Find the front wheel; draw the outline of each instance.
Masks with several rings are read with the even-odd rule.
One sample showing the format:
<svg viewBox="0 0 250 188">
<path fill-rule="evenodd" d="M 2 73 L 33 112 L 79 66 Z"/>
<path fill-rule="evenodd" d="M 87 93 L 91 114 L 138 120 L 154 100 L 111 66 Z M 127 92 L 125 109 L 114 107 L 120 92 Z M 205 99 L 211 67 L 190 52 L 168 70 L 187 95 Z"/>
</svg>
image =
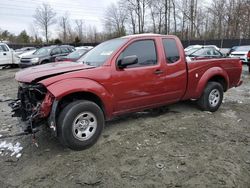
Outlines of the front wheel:
<svg viewBox="0 0 250 188">
<path fill-rule="evenodd" d="M 93 102 L 89 101 L 82 100 L 78 100 L 67 105 L 62 111 L 59 116 L 58 121 L 58 137 L 62 144 L 74 150 L 82 150 L 87 148 L 95 144 L 102 132 L 104 125 L 104 117 L 103 112 L 98 105 Z"/>
<path fill-rule="evenodd" d="M 205 111 L 208 111 L 213 112 L 217 111 L 221 104 L 223 99 L 223 89 L 220 83 L 216 82 L 208 82 L 208 83 L 202 95 L 198 101 L 198 104 L 201 109 Z"/>
</svg>

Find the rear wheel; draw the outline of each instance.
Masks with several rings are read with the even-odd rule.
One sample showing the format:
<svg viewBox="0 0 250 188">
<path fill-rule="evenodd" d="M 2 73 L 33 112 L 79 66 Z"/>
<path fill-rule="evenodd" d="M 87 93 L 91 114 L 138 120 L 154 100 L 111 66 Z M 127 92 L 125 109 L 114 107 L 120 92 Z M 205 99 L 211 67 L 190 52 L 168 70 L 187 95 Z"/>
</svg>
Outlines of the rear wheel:
<svg viewBox="0 0 250 188">
<path fill-rule="evenodd" d="M 198 101 L 198 104 L 201 109 L 205 111 L 209 111 L 212 112 L 217 111 L 221 104 L 223 99 L 223 88 L 220 83 L 216 82 L 208 82 L 208 83 L 202 95 Z"/>
<path fill-rule="evenodd" d="M 82 150 L 87 148 L 95 144 L 102 132 L 104 125 L 104 116 L 102 111 L 98 105 L 90 101 L 80 100 L 71 103 L 65 107 L 62 111 L 59 116 L 58 123 L 58 137 L 62 144 L 74 150 Z"/>
</svg>

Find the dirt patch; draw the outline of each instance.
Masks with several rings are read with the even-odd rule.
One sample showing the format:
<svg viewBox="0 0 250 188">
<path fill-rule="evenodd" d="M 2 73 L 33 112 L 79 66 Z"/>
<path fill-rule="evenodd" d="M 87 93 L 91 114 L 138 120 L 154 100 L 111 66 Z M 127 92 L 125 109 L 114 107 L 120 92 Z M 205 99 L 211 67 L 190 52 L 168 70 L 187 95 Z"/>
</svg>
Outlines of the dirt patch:
<svg viewBox="0 0 250 188">
<path fill-rule="evenodd" d="M 108 122 L 102 136 L 96 144 L 88 150 L 77 152 L 63 148 L 47 129 L 39 132 L 37 136 L 39 147 L 32 145 L 30 136 L 10 138 L 3 140 L 14 145 L 19 142 L 21 157 L 11 156 L 10 152 L 4 150 L 0 156 L 0 182 L 3 187 L 94 187 L 185 187 L 248 187 L 250 183 L 250 118 L 249 114 L 250 108 L 250 77 L 245 66 L 243 73 L 244 84 L 240 87 L 232 89 L 226 93 L 223 103 L 219 110 L 214 113 L 203 112 L 198 109 L 194 102 L 183 102 L 159 109 L 127 115 Z M 10 116 L 10 111 L 6 100 L 16 97 L 17 84 L 14 80 L 14 74 L 19 69 L 6 69 L 0 71 L 0 124 L 0 130 L 7 134 L 13 134 L 19 131 L 20 124 L 17 119 Z"/>
</svg>

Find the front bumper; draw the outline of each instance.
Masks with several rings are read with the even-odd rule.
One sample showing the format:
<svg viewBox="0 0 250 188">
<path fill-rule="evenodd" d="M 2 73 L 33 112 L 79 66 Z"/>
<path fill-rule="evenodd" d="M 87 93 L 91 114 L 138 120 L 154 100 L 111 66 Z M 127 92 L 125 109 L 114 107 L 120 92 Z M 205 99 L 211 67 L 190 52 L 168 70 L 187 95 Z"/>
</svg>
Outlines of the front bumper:
<svg viewBox="0 0 250 188">
<path fill-rule="evenodd" d="M 37 65 L 37 63 L 24 63 L 20 62 L 19 65 L 20 68 L 25 68 Z"/>
</svg>

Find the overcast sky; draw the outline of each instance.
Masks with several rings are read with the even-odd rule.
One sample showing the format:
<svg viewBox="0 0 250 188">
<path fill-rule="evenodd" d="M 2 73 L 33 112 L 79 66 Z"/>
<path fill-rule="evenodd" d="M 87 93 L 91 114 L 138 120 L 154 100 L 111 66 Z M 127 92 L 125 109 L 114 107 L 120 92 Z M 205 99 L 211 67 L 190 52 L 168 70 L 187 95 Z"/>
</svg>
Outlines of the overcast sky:
<svg viewBox="0 0 250 188">
<path fill-rule="evenodd" d="M 69 0 L 67 1 L 57 0 L 2 0 L 0 4 L 0 29 L 9 31 L 12 33 L 18 34 L 25 29 L 29 34 L 30 26 L 33 22 L 33 17 L 32 17 L 35 13 L 36 8 L 44 2 L 49 3 L 56 12 L 58 17 L 62 15 L 66 12 L 68 12 L 72 20 L 79 19 L 83 19 L 87 25 L 91 24 L 96 26 L 99 32 L 101 31 L 103 26 L 101 21 L 103 17 L 105 8 L 113 2 L 115 2 L 118 0 Z"/>
</svg>

